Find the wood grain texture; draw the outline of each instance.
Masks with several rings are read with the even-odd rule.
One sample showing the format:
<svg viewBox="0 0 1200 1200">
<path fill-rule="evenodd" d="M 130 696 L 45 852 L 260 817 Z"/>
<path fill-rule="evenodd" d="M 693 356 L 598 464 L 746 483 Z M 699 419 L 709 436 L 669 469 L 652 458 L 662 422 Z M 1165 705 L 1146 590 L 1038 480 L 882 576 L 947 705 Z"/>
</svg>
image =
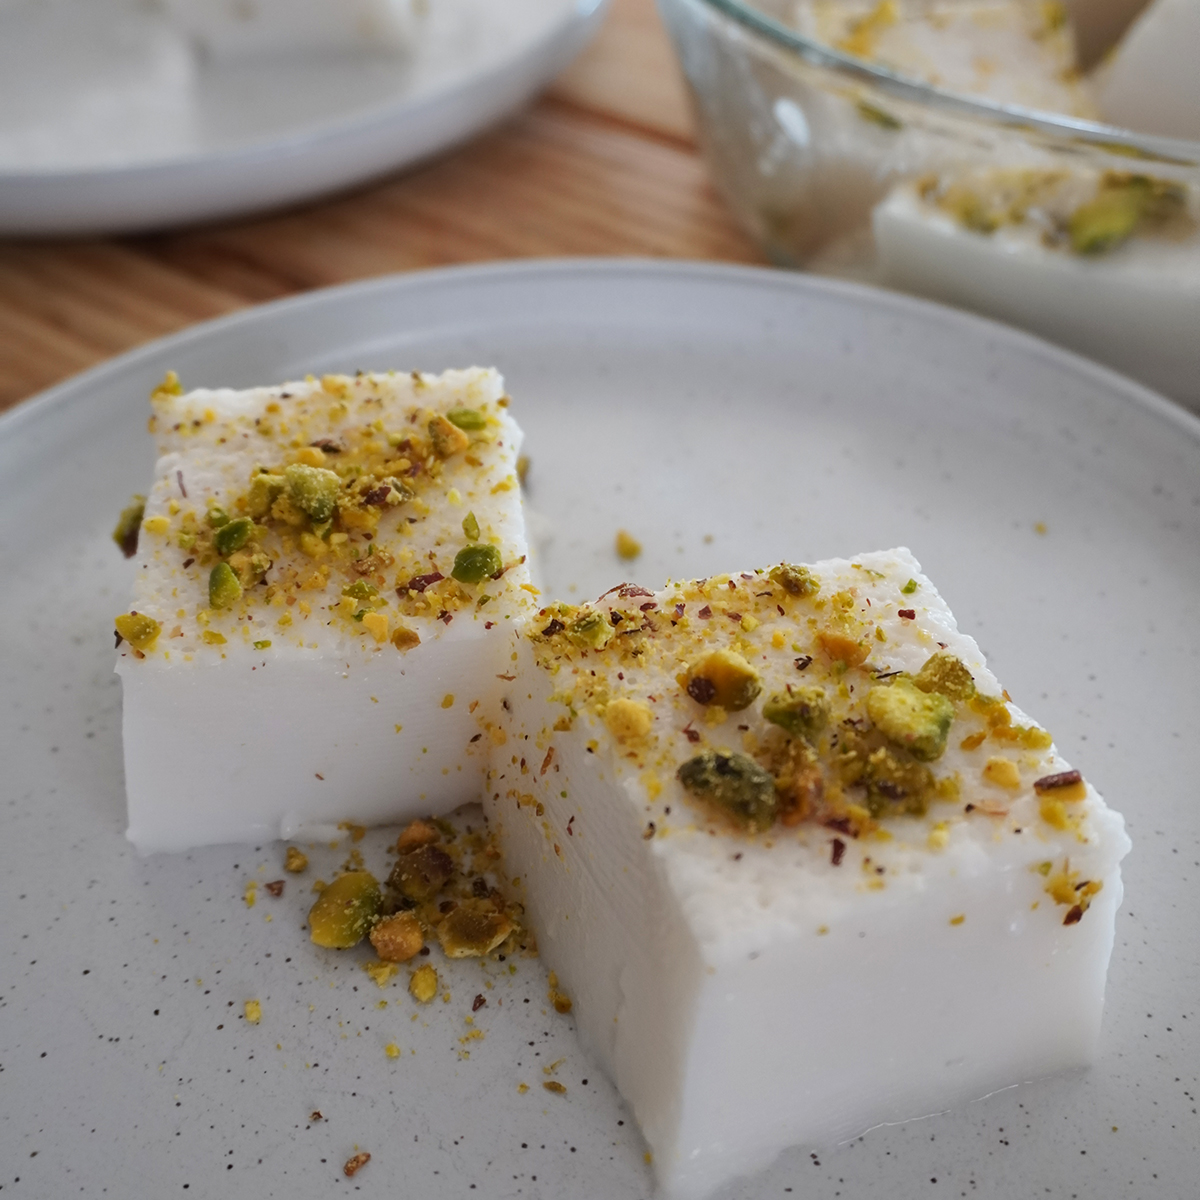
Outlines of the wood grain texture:
<svg viewBox="0 0 1200 1200">
<path fill-rule="evenodd" d="M 330 199 L 266 217 L 148 237 L 67 241 L 0 241 L 0 409 L 100 361 L 151 339 L 238 308 L 316 288 L 394 272 L 476 261 L 568 255 L 641 255 L 762 262 L 761 254 L 731 220 L 710 184 L 695 145 L 692 117 L 677 66 L 651 0 L 615 0 L 610 16 L 593 45 L 530 110 L 457 151 L 412 172 Z"/>
</svg>

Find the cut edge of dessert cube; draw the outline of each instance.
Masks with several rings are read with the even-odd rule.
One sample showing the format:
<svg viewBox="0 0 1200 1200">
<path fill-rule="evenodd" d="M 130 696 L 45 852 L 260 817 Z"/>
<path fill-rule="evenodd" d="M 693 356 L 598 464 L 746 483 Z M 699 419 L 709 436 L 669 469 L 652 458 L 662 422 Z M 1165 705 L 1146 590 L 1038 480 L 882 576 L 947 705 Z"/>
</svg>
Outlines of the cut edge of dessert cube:
<svg viewBox="0 0 1200 1200">
<path fill-rule="evenodd" d="M 129 837 L 143 851 L 279 837 L 344 820 L 372 824 L 442 811 L 474 798 L 484 769 L 501 676 L 511 664 L 514 618 L 536 603 L 528 569 L 517 459 L 522 438 L 497 371 L 475 369 L 431 375 L 414 372 L 312 378 L 268 388 L 185 391 L 172 375 L 155 391 L 150 425 L 161 451 L 136 538 L 133 603 L 116 621 L 118 670 L 123 679 Z"/>
<path fill-rule="evenodd" d="M 804 566 L 786 565 L 649 589 L 623 584 L 592 605 L 550 605 L 525 623 L 504 727 L 509 743 L 493 758 L 485 804 L 513 875 L 521 877 L 541 954 L 572 997 L 581 1037 L 632 1105 L 666 1193 L 694 1198 L 764 1166 L 789 1145 L 829 1146 L 881 1123 L 923 1116 L 1029 1078 L 1089 1062 L 1095 1053 L 1127 839 L 1122 820 L 1058 753 L 1048 733 L 1013 704 L 910 553 L 900 549 Z"/>
</svg>

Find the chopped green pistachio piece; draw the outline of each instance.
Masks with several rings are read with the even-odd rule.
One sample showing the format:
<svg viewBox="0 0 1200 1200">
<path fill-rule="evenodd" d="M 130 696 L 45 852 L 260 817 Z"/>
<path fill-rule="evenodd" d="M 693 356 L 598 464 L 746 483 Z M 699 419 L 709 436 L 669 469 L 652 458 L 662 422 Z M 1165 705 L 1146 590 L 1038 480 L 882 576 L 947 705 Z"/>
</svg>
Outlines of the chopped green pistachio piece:
<svg viewBox="0 0 1200 1200">
<path fill-rule="evenodd" d="M 503 942 L 515 927 L 512 921 L 506 914 L 484 909 L 474 909 L 460 903 L 436 927 L 437 935 L 444 953 L 450 958 L 479 957 L 489 953 Z"/>
<path fill-rule="evenodd" d="M 616 534 L 615 543 L 615 549 L 618 557 L 625 560 L 632 561 L 640 556 L 643 548 L 641 543 L 626 530 L 622 529 Z"/>
<path fill-rule="evenodd" d="M 810 572 L 807 567 L 783 563 L 770 570 L 768 577 L 783 588 L 789 594 L 795 596 L 808 596 L 816 594 L 820 587 L 820 580 Z"/>
<path fill-rule="evenodd" d="M 152 648 L 162 628 L 159 622 L 144 614 L 134 612 L 117 616 L 114 623 L 117 634 L 135 649 L 142 651 L 146 651 Z"/>
<path fill-rule="evenodd" d="M 683 763 L 676 774 L 680 782 L 690 793 L 719 807 L 749 832 L 761 832 L 770 828 L 776 817 L 777 798 L 774 778 L 750 758 L 740 753 L 706 750 Z"/>
<path fill-rule="evenodd" d="M 259 650 L 263 650 L 271 647 L 272 643 L 271 640 L 257 640 L 252 643 L 254 649 Z"/>
<path fill-rule="evenodd" d="M 297 507 L 308 515 L 314 523 L 324 523 L 332 518 L 341 488 L 341 481 L 336 473 L 327 469 L 297 463 L 287 466 L 285 475 L 289 498 Z"/>
<path fill-rule="evenodd" d="M 693 664 L 687 674 L 686 691 L 697 702 L 704 705 L 716 705 L 731 711 L 739 711 L 749 706 L 761 692 L 762 686 L 758 673 L 740 654 L 724 648 L 711 651 Z"/>
<path fill-rule="evenodd" d="M 323 890 L 310 910 L 308 917 L 312 942 L 324 947 L 342 949 L 355 946 L 366 936 L 378 916 L 382 903 L 382 892 L 376 879 L 367 871 L 352 871 L 338 877 Z"/>
<path fill-rule="evenodd" d="M 934 795 L 940 794 L 939 782 L 928 767 L 917 761 L 915 757 L 887 741 L 879 728 L 863 732 L 847 727 L 839 732 L 836 763 L 842 784 L 848 787 L 862 786 L 866 792 L 866 806 L 873 817 L 925 814 Z"/>
<path fill-rule="evenodd" d="M 817 686 L 791 686 L 789 690 L 771 695 L 763 705 L 763 715 L 766 720 L 780 727 L 790 734 L 812 740 L 828 725 L 830 713 L 830 702 L 823 689 Z"/>
<path fill-rule="evenodd" d="M 949 731 L 955 715 L 954 704 L 946 697 L 936 692 L 924 692 L 903 676 L 889 685 L 873 686 L 868 693 L 866 705 L 868 715 L 876 727 L 892 742 L 910 751 L 913 757 L 923 762 L 934 761 L 944 752 Z"/>
<path fill-rule="evenodd" d="M 366 579 L 360 579 L 342 588 L 342 595 L 364 601 L 373 600 L 378 597 L 378 589 Z"/>
<path fill-rule="evenodd" d="M 495 546 L 475 544 L 464 548 L 456 555 L 451 574 L 452 578 L 462 583 L 474 584 L 496 575 L 504 568 L 499 549 Z"/>
<path fill-rule="evenodd" d="M 903 128 L 902 122 L 884 110 L 864 100 L 860 100 L 857 105 L 858 112 L 864 119 L 890 131 L 895 131 Z"/>
<path fill-rule="evenodd" d="M 427 843 L 399 854 L 388 881 L 388 887 L 405 898 L 418 903 L 432 898 L 451 880 L 455 870 L 454 861 L 444 849 L 432 843 Z"/>
<path fill-rule="evenodd" d="M 580 648 L 599 650 L 606 646 L 615 631 L 610 620 L 601 612 L 588 612 L 583 614 L 567 626 L 566 631 L 567 637 Z"/>
<path fill-rule="evenodd" d="M 918 585 L 916 580 L 910 578 L 901 590 L 902 594 L 907 595 L 913 595 L 918 589 Z"/>
<path fill-rule="evenodd" d="M 1109 252 L 1125 242 L 1135 231 L 1143 215 L 1144 199 L 1140 189 L 1130 188 L 1104 188 L 1094 199 L 1075 210 L 1068 220 L 1068 231 L 1072 250 L 1081 255 L 1097 255 Z"/>
<path fill-rule="evenodd" d="M 442 415 L 436 415 L 428 422 L 428 432 L 436 455 L 440 458 L 450 458 L 453 454 L 466 450 L 470 444 L 470 440 L 464 432 Z"/>
<path fill-rule="evenodd" d="M 468 431 L 478 431 L 486 428 L 487 420 L 485 414 L 476 409 L 466 408 L 458 408 L 450 411 L 447 415 L 447 419 L 461 430 Z"/>
<path fill-rule="evenodd" d="M 937 693 L 954 701 L 970 700 L 976 693 L 976 685 L 973 677 L 963 663 L 955 656 L 946 651 L 939 651 L 928 659 L 913 680 L 916 687 L 927 693 Z"/>
<path fill-rule="evenodd" d="M 228 562 L 220 562 L 212 569 L 209 579 L 209 601 L 212 608 L 221 609 L 230 607 L 238 601 L 243 594 L 243 587 Z"/>
<path fill-rule="evenodd" d="M 128 506 L 122 510 L 112 534 L 112 539 L 120 548 L 126 558 L 133 557 L 137 552 L 140 529 L 144 514 L 145 496 L 135 495 Z"/>
<path fill-rule="evenodd" d="M 194 549 L 197 539 L 195 533 L 187 531 L 179 533 L 178 542 L 179 548 L 186 550 Z"/>
<path fill-rule="evenodd" d="M 272 560 L 262 551 L 251 553 L 245 550 L 236 552 L 227 560 L 243 589 L 248 589 L 258 584 L 264 577 L 272 564 Z"/>
<path fill-rule="evenodd" d="M 228 512 L 224 508 L 219 505 L 214 504 L 209 507 L 206 516 L 206 520 L 210 527 L 217 529 L 227 524 L 230 519 Z"/>
<path fill-rule="evenodd" d="M 215 530 L 213 542 L 218 554 L 225 557 L 242 548 L 254 532 L 254 523 L 249 517 L 239 517 L 228 521 Z"/>
<path fill-rule="evenodd" d="M 462 522 L 462 527 L 464 534 L 470 542 L 474 542 L 478 541 L 480 534 L 480 527 L 477 519 L 473 511 L 468 513 Z"/>
<path fill-rule="evenodd" d="M 174 370 L 168 370 L 161 382 L 151 391 L 151 400 L 162 397 L 183 395 L 184 390 L 180 378 Z"/>
<path fill-rule="evenodd" d="M 287 486 L 287 480 L 284 476 L 266 473 L 261 473 L 253 477 L 247 497 L 247 509 L 251 516 L 257 519 L 267 515 L 272 505 L 284 491 Z"/>
</svg>

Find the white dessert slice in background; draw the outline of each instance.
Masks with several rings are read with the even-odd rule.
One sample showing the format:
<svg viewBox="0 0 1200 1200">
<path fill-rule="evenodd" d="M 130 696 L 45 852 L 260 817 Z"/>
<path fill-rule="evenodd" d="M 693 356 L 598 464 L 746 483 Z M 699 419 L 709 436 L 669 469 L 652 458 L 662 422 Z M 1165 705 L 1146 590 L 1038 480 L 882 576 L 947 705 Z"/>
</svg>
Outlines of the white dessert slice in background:
<svg viewBox="0 0 1200 1200">
<path fill-rule="evenodd" d="M 161 15 L 134 0 L 0 0 L 0 170 L 9 173 L 94 170 L 125 167 L 140 156 L 171 157 L 197 138 L 196 93 L 197 68 L 190 47 Z"/>
<path fill-rule="evenodd" d="M 512 875 L 520 879 L 541 955 L 573 1001 L 581 1036 L 635 1110 L 665 1195 L 699 1198 L 768 1163 L 786 1146 L 833 1143 L 875 1125 L 925 1115 L 1017 1082 L 1091 1061 L 1096 1049 L 1127 841 L 1123 822 L 1055 751 L 1050 736 L 1013 705 L 908 550 L 671 585 L 655 594 L 627 584 L 585 607 L 551 606 L 525 626 L 502 747 L 496 749 L 485 806 Z"/>
<path fill-rule="evenodd" d="M 221 61 L 256 56 L 371 51 L 395 52 L 409 49 L 418 37 L 427 8 L 427 0 L 166 0 L 173 20 L 204 52 Z"/>
<path fill-rule="evenodd" d="M 130 838 L 142 852 L 291 836 L 305 826 L 349 820 L 369 824 L 443 812 L 478 796 L 489 748 L 487 726 L 511 661 L 513 619 L 531 599 L 516 464 L 522 433 L 507 412 L 502 380 L 495 371 L 475 369 L 442 374 L 333 376 L 269 388 L 181 392 L 172 380 L 154 393 L 152 426 L 160 454 L 142 524 L 130 612 L 117 618 Z"/>
<path fill-rule="evenodd" d="M 1135 375 L 1177 399 L 1194 404 L 1200 401 L 1200 199 L 1189 185 L 1142 174 L 1042 168 L 955 171 L 897 185 L 873 213 L 873 229 L 884 283 L 1009 321 Z"/>
<path fill-rule="evenodd" d="M 824 43 L 948 91 L 985 97 L 1001 103 L 1083 117 L 1095 116 L 1094 101 L 1077 68 L 1073 29 L 1062 5 L 1029 0 L 797 0 L 794 19 L 798 30 Z"/>
<path fill-rule="evenodd" d="M 1115 45 L 1123 33 L 1146 5 L 1146 0 L 1061 0 L 1074 26 L 1081 66 L 1088 70 Z"/>
<path fill-rule="evenodd" d="M 1194 0 L 1154 0 L 1136 21 L 1097 74 L 1097 88 L 1100 111 L 1107 122 L 1142 132 L 1200 141 L 1200 84 L 1195 67 L 1200 56 L 1200 5 Z"/>
</svg>

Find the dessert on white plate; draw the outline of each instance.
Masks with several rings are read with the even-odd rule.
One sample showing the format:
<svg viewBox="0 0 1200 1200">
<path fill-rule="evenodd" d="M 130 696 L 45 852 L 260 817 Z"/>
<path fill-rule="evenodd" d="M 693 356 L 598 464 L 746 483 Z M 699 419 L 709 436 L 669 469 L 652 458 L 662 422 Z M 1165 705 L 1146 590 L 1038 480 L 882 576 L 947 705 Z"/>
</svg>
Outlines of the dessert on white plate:
<svg viewBox="0 0 1200 1200">
<path fill-rule="evenodd" d="M 572 997 L 582 1037 L 634 1108 L 666 1195 L 697 1198 L 765 1165 L 787 1145 L 831 1143 L 874 1125 L 924 1115 L 1026 1079 L 1089 1062 L 1095 1053 L 1121 883 L 1119 864 L 1129 847 L 1122 820 L 1056 752 L 1050 736 L 1013 704 L 908 551 L 896 550 L 802 567 L 788 566 L 670 585 L 656 592 L 624 584 L 589 606 L 550 606 L 526 623 L 503 720 L 508 742 L 494 751 L 485 806 L 511 875 L 520 879 L 540 952 Z"/>
<path fill-rule="evenodd" d="M 311 833 L 338 823 L 383 823 L 445 812 L 481 795 L 510 883 L 549 967 L 556 1006 L 569 992 L 584 1041 L 633 1108 L 667 1195 L 699 1199 L 797 1143 L 828 1144 L 881 1123 L 921 1116 L 1031 1077 L 1088 1063 L 1095 1052 L 1127 841 L 1122 820 L 1056 751 L 1050 735 L 1015 707 L 907 549 L 647 588 L 622 583 L 592 605 L 538 607 L 528 569 L 517 460 L 521 437 L 496 372 L 327 376 L 268 388 L 187 392 L 169 375 L 152 397 L 160 455 L 150 498 L 127 511 L 113 536 L 137 562 L 131 609 L 116 619 L 131 840 L 144 852 Z M 348 948 L 367 936 L 389 962 L 410 959 L 433 929 L 451 957 L 491 953 L 518 925 L 496 892 L 450 909 L 387 916 L 375 878 L 355 868 L 331 883 L 309 917 L 319 945 Z M 397 882 L 410 902 L 434 900 L 425 867 L 449 878 L 434 826 L 416 821 L 401 838 Z"/>
<path fill-rule="evenodd" d="M 532 602 L 516 465 L 522 433 L 508 414 L 502 379 L 492 370 L 332 377 L 248 390 L 183 391 L 170 377 L 154 394 L 151 424 L 160 455 L 143 513 L 130 509 L 116 535 L 137 558 L 130 611 L 117 618 L 130 838 L 142 852 L 291 836 L 305 826 L 349 820 L 375 823 L 449 810 L 478 795 L 487 758 L 487 715 L 495 711 L 512 652 L 512 619 Z"/>
<path fill-rule="evenodd" d="M 410 49 L 418 36 L 428 7 L 427 0 L 165 0 L 172 19 L 204 52 L 219 60 L 268 55 L 369 51 L 396 52 Z"/>
<path fill-rule="evenodd" d="M 1100 68 L 1097 77 L 1099 105 L 1105 121 L 1142 132 L 1196 140 L 1200 138 L 1200 85 L 1195 74 L 1200 47 L 1200 5 L 1193 0 L 1153 0 Z"/>
<path fill-rule="evenodd" d="M 1138 171 L 1117 172 L 1043 165 L 1017 168 L 972 168 L 944 172 L 897 185 L 873 213 L 873 231 L 884 283 L 998 317 L 1067 344 L 1144 379 L 1173 396 L 1195 395 L 1200 353 L 1200 197 L 1190 185 Z"/>
</svg>

